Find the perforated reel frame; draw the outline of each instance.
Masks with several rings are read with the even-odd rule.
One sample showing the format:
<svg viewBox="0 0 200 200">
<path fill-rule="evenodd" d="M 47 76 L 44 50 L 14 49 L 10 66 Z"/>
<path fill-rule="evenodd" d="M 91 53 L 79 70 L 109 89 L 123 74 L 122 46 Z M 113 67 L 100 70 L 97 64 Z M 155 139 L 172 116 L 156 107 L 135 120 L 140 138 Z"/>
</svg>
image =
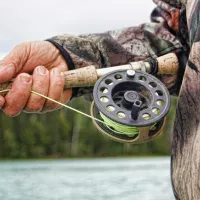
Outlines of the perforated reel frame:
<svg viewBox="0 0 200 200">
<path fill-rule="evenodd" d="M 93 120 L 94 123 L 99 130 L 103 133 L 111 138 L 120 142 L 137 143 L 142 143 L 151 140 L 157 136 L 162 130 L 165 124 L 166 119 L 165 117 L 169 110 L 170 106 L 170 97 L 167 89 L 162 82 L 161 83 L 158 79 L 151 75 L 140 71 L 135 72 L 134 76 L 128 76 L 126 70 L 119 70 L 121 71 L 112 72 L 100 78 L 95 85 L 93 92 L 94 102 L 91 106 L 91 115 L 98 119 L 102 120 L 99 113 L 103 113 L 106 117 L 120 124 L 137 127 L 139 130 L 139 134 L 137 134 L 132 137 L 122 134 L 117 134 L 110 129 L 106 127 L 103 123 Z M 135 91 L 138 93 L 143 106 L 139 112 L 137 120 L 133 120 L 131 116 L 131 108 L 124 107 L 123 100 L 115 100 L 119 97 L 118 93 L 121 92 L 125 94 L 128 90 Z M 146 112 L 150 117 L 148 120 L 143 117 Z M 106 109 L 111 105 L 115 110 L 110 110 Z M 118 116 L 118 113 L 124 113 L 125 117 Z M 158 101 L 164 102 L 164 104 L 158 106 Z M 107 99 L 109 101 L 101 101 L 102 97 Z M 153 113 L 156 107 L 159 113 Z M 151 130 L 152 125 L 154 125 L 154 130 Z"/>
<path fill-rule="evenodd" d="M 97 128 L 102 134 L 107 136 L 113 140 L 118 141 L 116 142 L 124 143 L 139 144 L 151 141 L 152 140 L 158 136 L 162 131 L 165 126 L 166 122 L 166 117 L 165 117 L 155 125 L 155 129 L 154 130 L 150 130 L 151 128 L 151 126 L 143 127 L 138 127 L 139 131 L 139 134 L 137 134 L 132 137 L 130 137 L 126 135 L 121 134 L 117 134 L 110 129 L 108 128 L 102 123 L 93 119 L 92 121 Z M 102 120 L 102 119 L 99 114 L 99 112 L 96 106 L 95 105 L 94 100 L 91 105 L 91 109 L 90 110 L 91 116 L 96 118 L 100 120 Z"/>
</svg>

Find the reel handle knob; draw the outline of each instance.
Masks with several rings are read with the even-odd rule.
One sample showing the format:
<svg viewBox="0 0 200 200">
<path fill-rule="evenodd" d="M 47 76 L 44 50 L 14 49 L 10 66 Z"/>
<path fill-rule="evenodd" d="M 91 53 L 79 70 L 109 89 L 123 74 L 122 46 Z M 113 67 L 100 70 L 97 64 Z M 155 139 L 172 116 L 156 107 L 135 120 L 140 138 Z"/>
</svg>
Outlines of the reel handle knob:
<svg viewBox="0 0 200 200">
<path fill-rule="evenodd" d="M 136 100 L 133 105 L 132 108 L 131 112 L 131 116 L 133 120 L 137 120 L 138 119 L 138 115 L 141 109 L 142 103 L 140 100 Z"/>
</svg>

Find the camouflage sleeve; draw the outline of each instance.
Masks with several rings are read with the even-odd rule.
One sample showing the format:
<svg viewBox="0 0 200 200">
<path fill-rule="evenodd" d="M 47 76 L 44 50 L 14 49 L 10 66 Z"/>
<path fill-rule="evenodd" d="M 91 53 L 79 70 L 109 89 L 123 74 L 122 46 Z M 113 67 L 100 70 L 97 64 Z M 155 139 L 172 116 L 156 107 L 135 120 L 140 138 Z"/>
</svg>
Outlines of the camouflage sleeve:
<svg viewBox="0 0 200 200">
<path fill-rule="evenodd" d="M 92 34 L 76 36 L 68 35 L 62 35 L 53 37 L 48 40 L 58 47 L 66 60 L 70 69 L 79 68 L 89 65 L 94 65 L 98 68 L 108 67 L 117 65 L 126 64 L 130 62 L 142 60 L 152 57 L 154 58 L 171 52 L 175 52 L 179 55 L 179 59 L 183 62 L 185 62 L 187 55 L 184 53 L 188 51 L 187 38 L 187 27 L 185 17 L 185 8 L 179 3 L 173 5 L 160 0 L 153 0 L 157 5 L 151 16 L 151 23 L 146 23 L 136 27 L 131 27 L 113 31 L 97 34 Z M 180 84 L 176 76 L 166 76 L 158 77 L 165 83 L 171 94 L 177 93 Z M 80 96 L 91 92 L 93 88 L 80 88 L 73 91 L 73 96 Z M 178 78 L 182 77 L 181 71 Z"/>
</svg>

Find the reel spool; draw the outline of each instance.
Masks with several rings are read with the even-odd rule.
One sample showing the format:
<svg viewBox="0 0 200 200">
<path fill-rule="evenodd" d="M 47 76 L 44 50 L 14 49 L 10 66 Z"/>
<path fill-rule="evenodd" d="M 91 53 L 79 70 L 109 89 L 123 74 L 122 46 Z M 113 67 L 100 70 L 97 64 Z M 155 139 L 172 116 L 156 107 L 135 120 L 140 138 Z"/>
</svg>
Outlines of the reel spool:
<svg viewBox="0 0 200 200">
<path fill-rule="evenodd" d="M 148 142 L 160 134 L 165 124 L 167 114 L 170 108 L 170 96 L 168 91 L 164 84 L 155 77 L 142 71 L 124 70 L 119 70 L 107 74 L 100 78 L 96 83 L 93 91 L 94 101 L 91 106 L 91 115 L 96 118 L 104 122 L 104 123 L 94 120 L 93 121 L 96 126 L 102 133 L 119 142 L 128 143 L 135 143 L 133 144 Z"/>
</svg>

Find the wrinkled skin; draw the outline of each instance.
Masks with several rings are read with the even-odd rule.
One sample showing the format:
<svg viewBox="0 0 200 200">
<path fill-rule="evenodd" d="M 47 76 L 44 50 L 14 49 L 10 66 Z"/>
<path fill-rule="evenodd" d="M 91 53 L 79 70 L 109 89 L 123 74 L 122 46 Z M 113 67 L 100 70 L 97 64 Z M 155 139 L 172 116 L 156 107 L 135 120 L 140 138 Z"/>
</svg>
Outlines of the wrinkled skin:
<svg viewBox="0 0 200 200">
<path fill-rule="evenodd" d="M 58 49 L 48 41 L 36 41 L 34 42 L 27 42 L 16 46 L 4 59 L 0 61 L 0 82 L 3 83 L 15 78 L 12 88 L 5 97 L 0 96 L 0 106 L 5 113 L 10 116 L 16 116 L 23 110 L 27 112 L 34 112 L 39 113 L 51 111 L 60 108 L 60 106 L 50 101 L 31 93 L 31 90 L 38 92 L 60 102 L 65 103 L 71 98 L 72 90 L 67 90 L 63 91 L 64 83 L 64 77 L 60 75 L 60 73 L 69 70 L 66 62 L 60 53 Z"/>
</svg>

